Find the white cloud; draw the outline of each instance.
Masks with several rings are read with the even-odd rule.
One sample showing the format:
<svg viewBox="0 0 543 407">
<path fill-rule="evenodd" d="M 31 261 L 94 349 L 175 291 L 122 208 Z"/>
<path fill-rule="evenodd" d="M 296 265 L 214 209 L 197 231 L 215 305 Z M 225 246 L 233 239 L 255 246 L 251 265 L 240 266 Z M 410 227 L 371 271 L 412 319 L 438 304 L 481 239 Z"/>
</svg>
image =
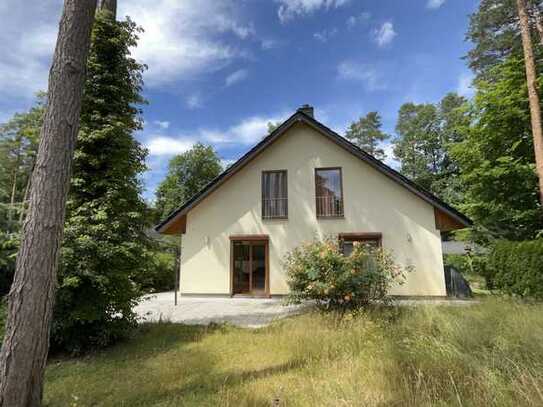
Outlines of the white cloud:
<svg viewBox="0 0 543 407">
<path fill-rule="evenodd" d="M 325 29 L 319 32 L 314 33 L 313 36 L 316 39 L 324 43 L 325 43 L 337 34 L 338 31 L 336 27 L 331 29 Z"/>
<path fill-rule="evenodd" d="M 193 140 L 186 139 L 182 138 L 175 138 L 167 136 L 159 135 L 151 135 L 145 145 L 148 150 L 151 156 L 168 155 L 180 154 L 187 151 L 195 144 Z"/>
<path fill-rule="evenodd" d="M 221 164 L 223 168 L 223 169 L 227 169 L 229 167 L 237 161 L 237 159 L 223 159 L 221 160 Z"/>
<path fill-rule="evenodd" d="M 136 59 L 148 65 L 149 69 L 145 74 L 146 85 L 157 86 L 166 84 L 177 79 L 187 79 L 199 74 L 219 70 L 235 59 L 244 57 L 244 52 L 240 50 L 241 42 L 255 33 L 251 23 L 241 23 L 236 2 L 232 0 L 155 0 L 151 6 L 148 0 L 132 0 L 128 2 L 120 2 L 119 16 L 130 15 L 133 20 L 144 28 L 145 32 L 141 34 L 138 46 L 133 52 Z M 231 33 L 231 38 L 223 35 Z"/>
<path fill-rule="evenodd" d="M 274 122 L 283 121 L 286 115 L 275 115 L 270 117 L 260 116 L 253 116 L 245 119 L 225 131 L 207 130 L 201 130 L 200 134 L 204 140 L 214 143 L 240 144 L 247 145 L 253 144 L 259 141 L 268 134 L 268 130 L 267 126 L 269 122 Z"/>
<path fill-rule="evenodd" d="M 186 132 L 175 137 L 158 134 L 152 134 L 146 138 L 145 146 L 149 149 L 149 156 L 168 156 L 182 153 L 188 150 L 198 141 L 206 143 L 247 146 L 257 143 L 268 134 L 268 128 L 267 126 L 269 122 L 281 122 L 285 120 L 288 115 L 288 113 L 266 116 L 252 116 L 242 120 L 238 123 L 224 130 L 204 128 L 198 129 L 191 132 Z"/>
<path fill-rule="evenodd" d="M 228 75 L 225 80 L 225 86 L 230 86 L 246 79 L 248 75 L 248 70 L 244 69 L 239 69 Z"/>
<path fill-rule="evenodd" d="M 191 110 L 199 109 L 199 108 L 203 107 L 203 101 L 201 95 L 197 93 L 190 95 L 186 98 L 185 102 L 187 107 Z"/>
<path fill-rule="evenodd" d="M 261 47 L 263 50 L 267 50 L 275 48 L 279 46 L 279 42 L 273 39 L 262 39 L 260 45 L 261 43 Z"/>
<path fill-rule="evenodd" d="M 383 150 L 385 154 L 385 158 L 383 162 L 394 169 L 398 170 L 400 167 L 400 163 L 394 156 L 393 149 L 394 151 L 394 146 L 395 145 L 390 142 L 385 142 L 380 144 L 380 146 Z"/>
<path fill-rule="evenodd" d="M 134 57 L 150 67 L 144 75 L 146 86 L 160 86 L 179 79 L 190 79 L 196 75 L 220 69 L 234 60 L 247 57 L 243 47 L 246 40 L 255 35 L 255 30 L 251 22 L 243 18 L 240 4 L 234 0 L 156 0 L 151 3 L 147 0 L 128 0 L 119 3 L 119 18 L 129 15 L 136 23 L 144 28 L 145 32 L 141 33 L 138 47 L 133 50 Z M 31 98 L 37 90 L 46 90 L 48 73 L 55 44 L 62 4 L 61 0 L 46 0 L 34 1 L 30 8 L 28 3 L 17 0 L 1 0 L 0 5 L 0 41 L 2 48 L 0 55 L 0 99 Z"/>
<path fill-rule="evenodd" d="M 353 15 L 348 18 L 346 22 L 348 28 L 352 28 L 351 29 L 360 24 L 362 24 L 370 20 L 371 16 L 372 15 L 368 12 L 363 12 L 358 15 Z"/>
<path fill-rule="evenodd" d="M 0 41 L 2 48 L 0 55 L 0 84 L 1 94 L 0 98 L 11 102 L 15 99 L 31 99 L 38 90 L 46 90 L 48 71 L 55 45 L 62 4 L 58 1 L 48 0 L 37 2 L 30 7 L 27 3 L 16 0 L 3 0 L 0 9 L 0 19 L 2 23 L 0 31 Z"/>
<path fill-rule="evenodd" d="M 278 10 L 278 16 L 281 22 L 284 23 L 297 17 L 302 17 L 313 13 L 320 9 L 325 9 L 338 8 L 347 4 L 351 0 L 275 0 L 280 4 Z"/>
<path fill-rule="evenodd" d="M 473 88 L 472 87 L 472 82 L 474 77 L 472 73 L 470 72 L 463 72 L 459 77 L 456 91 L 459 95 L 470 98 L 469 97 L 473 96 L 474 92 Z"/>
<path fill-rule="evenodd" d="M 374 31 L 374 39 L 378 46 L 382 47 L 387 45 L 391 43 L 393 39 L 397 36 L 397 34 L 394 29 L 392 22 L 388 21 L 384 23 L 383 22 L 382 26 Z"/>
<path fill-rule="evenodd" d="M 155 120 L 153 123 L 159 127 L 161 129 L 168 129 L 170 125 L 170 123 L 169 121 L 165 121 Z"/>
<path fill-rule="evenodd" d="M 441 7 L 445 2 L 447 0 L 428 0 L 427 3 L 426 7 L 430 9 L 437 9 Z"/>
<path fill-rule="evenodd" d="M 344 61 L 338 65 L 337 71 L 340 79 L 360 81 L 364 83 L 367 89 L 371 91 L 385 89 L 386 85 L 377 70 L 373 67 L 369 65 L 357 63 L 349 61 Z"/>
</svg>

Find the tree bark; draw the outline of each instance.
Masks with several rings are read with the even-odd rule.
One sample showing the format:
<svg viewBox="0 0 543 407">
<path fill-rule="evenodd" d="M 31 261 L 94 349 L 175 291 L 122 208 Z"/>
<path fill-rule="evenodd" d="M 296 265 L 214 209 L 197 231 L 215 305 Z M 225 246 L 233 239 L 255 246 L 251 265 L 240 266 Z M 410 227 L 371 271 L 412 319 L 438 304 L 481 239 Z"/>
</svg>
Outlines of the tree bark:
<svg viewBox="0 0 543 407">
<path fill-rule="evenodd" d="M 117 4 L 117 0 L 99 0 L 99 9 L 102 10 L 106 10 L 112 13 L 114 19 L 116 19 Z"/>
<path fill-rule="evenodd" d="M 22 239 L 17 258 L 15 276 L 8 298 L 8 314 L 4 340 L 0 354 L 0 405 L 6 407 L 25 407 L 42 405 L 43 379 L 49 345 L 49 334 L 55 295 L 59 252 L 65 216 L 65 206 L 76 138 L 78 131 L 81 102 L 91 30 L 95 14 L 96 0 L 65 0 L 53 62 L 49 75 L 48 98 L 36 161 L 31 182 L 28 213 L 22 228 Z"/>
<path fill-rule="evenodd" d="M 22 225 L 23 222 L 27 204 L 29 197 L 30 189 L 32 178 L 33 177 L 29 176 L 28 177 L 21 206 L 21 210 L 19 216 L 19 225 Z M 35 164 L 33 161 L 31 168 L 30 174 L 32 174 L 34 170 L 35 166 Z"/>
<path fill-rule="evenodd" d="M 531 118 L 531 123 L 535 156 L 536 168 L 539 181 L 539 199 L 543 205 L 543 132 L 542 127 L 540 102 L 538 92 L 536 68 L 531 38 L 528 12 L 527 11 L 526 0 L 517 0 L 517 6 L 519 17 L 524 55 Z"/>
</svg>

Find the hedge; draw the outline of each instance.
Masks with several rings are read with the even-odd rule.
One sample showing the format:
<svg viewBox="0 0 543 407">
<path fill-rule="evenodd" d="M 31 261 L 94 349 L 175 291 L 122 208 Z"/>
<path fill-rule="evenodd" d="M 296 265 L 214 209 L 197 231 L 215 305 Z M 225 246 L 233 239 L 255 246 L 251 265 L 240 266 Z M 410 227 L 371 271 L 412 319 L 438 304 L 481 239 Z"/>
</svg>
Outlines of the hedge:
<svg viewBox="0 0 543 407">
<path fill-rule="evenodd" d="M 493 287 L 508 294 L 530 298 L 543 299 L 543 238 L 538 240 L 517 242 L 503 240 L 495 243 L 488 255 L 487 273 Z"/>
</svg>

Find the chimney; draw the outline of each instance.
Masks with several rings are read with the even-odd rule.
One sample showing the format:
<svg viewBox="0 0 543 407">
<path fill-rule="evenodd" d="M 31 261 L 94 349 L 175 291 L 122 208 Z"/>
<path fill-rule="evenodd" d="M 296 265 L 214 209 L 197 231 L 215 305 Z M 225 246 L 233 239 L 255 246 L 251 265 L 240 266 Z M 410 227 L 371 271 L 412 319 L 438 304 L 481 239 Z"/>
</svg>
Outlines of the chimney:
<svg viewBox="0 0 543 407">
<path fill-rule="evenodd" d="M 312 118 L 314 118 L 314 108 L 308 104 L 305 104 L 296 110 L 299 112 L 301 112 Z"/>
</svg>

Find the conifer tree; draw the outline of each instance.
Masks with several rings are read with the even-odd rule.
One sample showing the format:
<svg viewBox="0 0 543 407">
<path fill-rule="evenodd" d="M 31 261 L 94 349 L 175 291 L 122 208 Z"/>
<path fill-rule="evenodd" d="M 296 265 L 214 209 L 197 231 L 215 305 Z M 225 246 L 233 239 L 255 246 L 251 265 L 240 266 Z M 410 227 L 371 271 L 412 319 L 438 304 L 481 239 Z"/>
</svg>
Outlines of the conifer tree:
<svg viewBox="0 0 543 407">
<path fill-rule="evenodd" d="M 362 149 L 376 158 L 382 160 L 386 158 L 384 151 L 380 146 L 381 143 L 389 138 L 389 135 L 385 133 L 381 130 L 382 123 L 381 118 L 378 112 L 369 112 L 365 117 L 361 117 L 358 121 L 352 123 L 346 133 L 346 137 Z"/>
</svg>

